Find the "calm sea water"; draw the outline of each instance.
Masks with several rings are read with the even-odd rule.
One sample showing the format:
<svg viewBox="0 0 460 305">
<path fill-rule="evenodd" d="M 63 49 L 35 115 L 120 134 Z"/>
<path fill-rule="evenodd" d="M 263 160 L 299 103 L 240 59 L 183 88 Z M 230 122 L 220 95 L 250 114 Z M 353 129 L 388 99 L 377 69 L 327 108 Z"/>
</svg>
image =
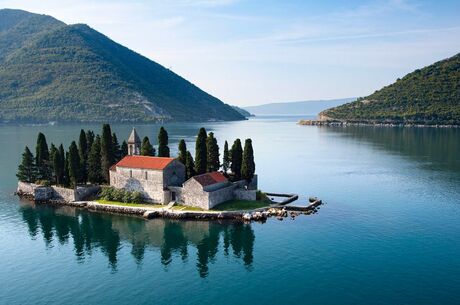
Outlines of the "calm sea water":
<svg viewBox="0 0 460 305">
<path fill-rule="evenodd" d="M 460 129 L 418 129 L 355 127 L 337 128 L 298 126 L 296 117 L 261 117 L 242 122 L 204 124 L 208 131 L 213 131 L 220 141 L 249 137 L 253 139 L 260 188 L 267 191 L 300 193 L 303 202 L 310 195 L 318 196 L 327 202 L 316 215 L 281 221 L 271 219 L 265 223 L 240 224 L 190 221 L 146 220 L 122 216 L 99 214 L 66 207 L 34 206 L 13 196 L 16 184 L 15 171 L 25 144 L 34 147 L 37 131 L 45 132 L 49 142 L 68 144 L 77 137 L 81 127 L 99 130 L 101 126 L 0 126 L 0 304 L 309 304 L 460 304 L 460 154 Z M 194 137 L 201 124 L 168 124 L 171 152 L 176 153 L 179 139 L 184 138 L 193 147 Z M 140 134 L 155 140 L 159 125 L 136 126 Z M 128 136 L 131 126 L 117 124 L 114 128 L 120 139 Z"/>
</svg>

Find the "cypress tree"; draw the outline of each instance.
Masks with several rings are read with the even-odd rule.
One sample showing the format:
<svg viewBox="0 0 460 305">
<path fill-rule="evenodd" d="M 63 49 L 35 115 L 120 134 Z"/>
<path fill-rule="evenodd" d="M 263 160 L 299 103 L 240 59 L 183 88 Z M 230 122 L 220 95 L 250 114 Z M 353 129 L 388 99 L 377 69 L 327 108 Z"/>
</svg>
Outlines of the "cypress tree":
<svg viewBox="0 0 460 305">
<path fill-rule="evenodd" d="M 252 140 L 250 139 L 246 139 L 243 153 L 242 160 L 241 175 L 243 179 L 247 180 L 248 184 L 251 181 L 254 176 L 255 170 L 254 154 L 252 144 Z"/>
<path fill-rule="evenodd" d="M 37 179 L 42 180 L 50 180 L 51 176 L 49 162 L 49 151 L 45 136 L 41 131 L 38 135 L 37 139 L 36 152 L 36 158 L 35 162 L 37 169 Z"/>
<path fill-rule="evenodd" d="M 91 130 L 87 130 L 86 134 L 87 144 L 87 155 L 89 155 L 90 150 L 94 141 L 95 135 L 93 131 Z"/>
<path fill-rule="evenodd" d="M 53 143 L 51 143 L 50 148 L 49 154 L 50 156 L 50 164 L 52 183 L 57 183 L 57 174 L 59 162 L 58 163 L 58 158 L 57 153 L 58 155 L 58 151 L 57 149 Z M 55 161 L 57 161 L 57 164 L 55 164 Z"/>
<path fill-rule="evenodd" d="M 188 179 L 196 175 L 195 169 L 194 166 L 194 161 L 192 156 L 190 152 L 188 150 L 186 153 L 186 164 L 185 162 L 186 170 L 186 179 Z"/>
<path fill-rule="evenodd" d="M 69 168 L 69 152 L 67 151 L 65 152 L 64 167 L 64 176 L 63 183 L 66 187 L 70 186 Z"/>
<path fill-rule="evenodd" d="M 117 137 L 115 133 L 113 133 L 112 136 L 112 141 L 114 154 L 115 162 L 119 162 L 117 161 L 121 160 L 121 148 L 118 141 Z"/>
<path fill-rule="evenodd" d="M 223 162 L 222 166 L 223 168 L 224 174 L 226 174 L 230 168 L 230 161 L 231 163 L 230 156 L 228 147 L 228 143 L 226 140 L 224 144 Z"/>
<path fill-rule="evenodd" d="M 170 150 L 168 146 L 168 134 L 164 127 L 161 127 L 159 131 L 158 138 L 158 156 L 161 157 L 170 157 Z"/>
<path fill-rule="evenodd" d="M 64 149 L 62 142 L 59 147 L 59 163 L 58 168 L 59 166 L 58 175 L 58 182 L 56 183 L 64 185 L 66 184 L 65 180 L 66 170 L 66 157 Z"/>
<path fill-rule="evenodd" d="M 146 156 L 155 156 L 155 149 L 151 144 L 148 137 L 146 135 L 143 139 L 141 147 L 141 155 Z"/>
<path fill-rule="evenodd" d="M 206 141 L 207 137 L 206 130 L 202 127 L 199 131 L 196 141 L 195 152 L 195 170 L 196 174 L 203 174 L 206 172 L 207 162 L 207 152 Z"/>
<path fill-rule="evenodd" d="M 16 175 L 19 180 L 23 182 L 35 182 L 36 178 L 36 169 L 33 155 L 27 146 L 26 146 L 23 154 L 22 155 L 22 161 L 20 165 L 18 167 L 18 171 Z"/>
<path fill-rule="evenodd" d="M 185 165 L 186 163 L 187 154 L 187 150 L 186 143 L 184 139 L 181 139 L 178 146 L 179 156 L 178 154 L 178 159 L 181 163 Z"/>
<path fill-rule="evenodd" d="M 219 147 L 217 143 L 217 139 L 214 136 L 213 132 L 210 132 L 208 136 L 206 141 L 207 153 L 207 172 L 212 172 L 216 171 L 220 168 L 219 151 Z"/>
<path fill-rule="evenodd" d="M 80 163 L 80 176 L 81 182 L 86 183 L 87 181 L 87 169 L 88 149 L 88 144 L 86 135 L 85 130 L 81 129 L 79 138 L 78 147 Z"/>
<path fill-rule="evenodd" d="M 68 164 L 69 178 L 70 184 L 72 187 L 76 187 L 76 186 L 81 180 L 81 173 L 80 169 L 81 163 L 79 155 L 79 152 L 76 144 L 73 140 L 69 148 L 69 157 Z"/>
<path fill-rule="evenodd" d="M 97 135 L 91 147 L 90 152 L 88 158 L 88 179 L 91 183 L 95 184 L 99 184 L 103 182 L 102 170 L 101 165 L 101 140 L 99 135 Z"/>
<path fill-rule="evenodd" d="M 121 158 L 123 158 L 128 155 L 128 145 L 126 141 L 123 141 L 121 147 Z"/>
<path fill-rule="evenodd" d="M 109 181 L 109 170 L 111 166 L 115 163 L 113 148 L 112 136 L 111 129 L 109 124 L 103 124 L 103 127 L 101 141 L 101 164 L 104 181 L 107 182 Z"/>
<path fill-rule="evenodd" d="M 242 148 L 240 139 L 236 139 L 233 144 L 232 146 L 231 153 L 231 170 L 234 176 L 235 181 L 236 180 L 240 180 L 241 178 L 242 155 Z"/>
</svg>

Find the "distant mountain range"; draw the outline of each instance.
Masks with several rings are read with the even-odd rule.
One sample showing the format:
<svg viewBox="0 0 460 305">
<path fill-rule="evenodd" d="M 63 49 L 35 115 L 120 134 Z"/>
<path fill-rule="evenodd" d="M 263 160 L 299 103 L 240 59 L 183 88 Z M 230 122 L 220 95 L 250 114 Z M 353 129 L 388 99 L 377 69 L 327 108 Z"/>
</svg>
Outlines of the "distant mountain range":
<svg viewBox="0 0 460 305">
<path fill-rule="evenodd" d="M 301 101 L 295 102 L 285 102 L 264 104 L 255 106 L 242 107 L 247 111 L 252 114 L 256 115 L 318 115 L 322 111 L 329 108 L 338 106 L 347 103 L 351 101 L 356 100 L 356 98 L 342 98 L 344 99 L 322 100 Z"/>
<path fill-rule="evenodd" d="M 102 34 L 84 24 L 68 25 L 50 16 L 35 14 L 20 10 L 2 9 L 0 13 L 0 122 L 97 122 L 102 121 L 125 122 L 148 122 L 161 120 L 198 121 L 243 120 L 244 116 L 230 106 L 210 95 L 168 69 L 141 55 L 111 40 Z"/>
<path fill-rule="evenodd" d="M 434 125 L 432 124 L 460 125 L 460 53 L 454 56 L 408 74 L 394 83 L 381 89 L 370 95 L 354 102 L 323 111 L 320 116 L 321 119 L 363 123 L 393 123 Z"/>
</svg>

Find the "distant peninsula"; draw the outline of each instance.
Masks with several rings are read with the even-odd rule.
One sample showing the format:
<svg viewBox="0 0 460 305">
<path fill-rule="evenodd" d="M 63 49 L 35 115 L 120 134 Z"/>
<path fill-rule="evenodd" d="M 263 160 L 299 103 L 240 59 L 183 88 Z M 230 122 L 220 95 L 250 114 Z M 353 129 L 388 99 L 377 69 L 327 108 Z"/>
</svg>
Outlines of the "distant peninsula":
<svg viewBox="0 0 460 305">
<path fill-rule="evenodd" d="M 163 66 L 113 41 L 85 24 L 68 25 L 50 16 L 35 14 L 20 10 L 0 9 L 0 123 L 18 122 L 24 123 L 71 122 L 138 122 L 173 121 L 225 121 L 246 119 L 238 111 L 202 90 Z"/>
<path fill-rule="evenodd" d="M 358 124 L 414 125 L 433 125 L 460 126 L 460 53 L 454 56 L 413 72 L 408 74 L 394 83 L 381 89 L 366 97 L 360 98 L 353 102 L 326 110 L 320 113 L 319 120 L 315 122 L 307 121 L 302 122 L 307 125 L 341 124 L 345 123 Z"/>
</svg>

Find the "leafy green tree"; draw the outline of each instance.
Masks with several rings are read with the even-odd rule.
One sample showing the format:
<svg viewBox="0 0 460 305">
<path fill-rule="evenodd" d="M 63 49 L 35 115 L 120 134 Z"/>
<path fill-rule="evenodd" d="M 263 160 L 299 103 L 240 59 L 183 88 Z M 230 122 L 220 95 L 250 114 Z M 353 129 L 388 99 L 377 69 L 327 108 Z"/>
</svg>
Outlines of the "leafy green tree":
<svg viewBox="0 0 460 305">
<path fill-rule="evenodd" d="M 121 147 L 121 158 L 123 158 L 128 155 L 128 145 L 126 141 L 123 141 Z"/>
<path fill-rule="evenodd" d="M 214 136 L 213 132 L 209 132 L 206 142 L 207 152 L 207 172 L 212 172 L 216 171 L 220 168 L 219 151 L 219 147 L 217 143 L 217 139 Z"/>
<path fill-rule="evenodd" d="M 202 127 L 199 131 L 196 141 L 195 152 L 195 170 L 196 174 L 203 174 L 206 172 L 207 162 L 207 148 L 206 143 L 207 135 L 206 130 Z"/>
<path fill-rule="evenodd" d="M 49 161 L 49 151 L 45 135 L 41 131 L 38 135 L 37 139 L 36 152 L 36 156 L 35 154 L 36 159 L 35 163 L 37 168 L 37 179 L 42 180 L 51 180 L 51 171 Z"/>
<path fill-rule="evenodd" d="M 159 131 L 158 138 L 158 156 L 161 157 L 170 157 L 170 150 L 168 146 L 168 134 L 164 127 L 161 127 Z"/>
<path fill-rule="evenodd" d="M 78 147 L 80 163 L 80 177 L 83 183 L 86 183 L 87 179 L 87 169 L 88 149 L 88 144 L 86 135 L 85 130 L 81 129 L 79 138 Z"/>
<path fill-rule="evenodd" d="M 224 144 L 223 161 L 222 165 L 224 173 L 226 174 L 230 168 L 231 158 L 230 160 L 230 155 L 228 147 L 228 143 L 226 140 Z"/>
<path fill-rule="evenodd" d="M 101 164 L 104 181 L 107 182 L 109 181 L 109 170 L 111 166 L 115 163 L 115 159 L 113 150 L 113 146 L 111 129 L 109 124 L 103 124 L 101 143 Z"/>
<path fill-rule="evenodd" d="M 70 186 L 70 182 L 69 165 L 69 151 L 67 151 L 66 153 L 65 151 L 64 168 L 64 174 L 63 185 L 67 187 Z"/>
<path fill-rule="evenodd" d="M 253 179 L 255 171 L 254 153 L 252 145 L 252 140 L 250 139 L 246 139 L 243 153 L 242 157 L 242 161 L 241 174 L 242 178 L 246 180 L 249 182 Z"/>
<path fill-rule="evenodd" d="M 117 137 L 115 133 L 113 133 L 112 136 L 112 141 L 114 154 L 115 162 L 119 162 L 117 161 L 121 160 L 121 148 L 118 141 Z"/>
<path fill-rule="evenodd" d="M 146 156 L 155 156 L 155 149 L 151 144 L 148 137 L 146 135 L 143 139 L 141 147 L 141 155 Z"/>
<path fill-rule="evenodd" d="M 100 184 L 102 183 L 104 178 L 102 174 L 101 159 L 101 140 L 99 135 L 98 134 L 92 144 L 88 158 L 88 179 L 91 183 L 96 184 Z"/>
<path fill-rule="evenodd" d="M 243 153 L 240 139 L 236 139 L 233 144 L 232 146 L 231 153 L 231 170 L 234 176 L 234 179 L 237 180 L 241 179 L 241 175 L 242 157 L 242 153 Z"/>
<path fill-rule="evenodd" d="M 79 155 L 79 152 L 76 144 L 73 140 L 69 148 L 69 159 L 68 163 L 69 177 L 70 184 L 72 187 L 76 187 L 77 185 L 81 180 L 81 173 L 80 169 L 81 163 Z"/>
<path fill-rule="evenodd" d="M 195 169 L 194 166 L 195 165 L 194 162 L 193 158 L 190 152 L 188 150 L 186 153 L 186 164 L 185 162 L 186 170 L 186 179 L 188 179 L 196 175 Z"/>
<path fill-rule="evenodd" d="M 23 182 L 35 182 L 36 178 L 36 168 L 33 155 L 27 146 L 26 146 L 23 154 L 22 155 L 22 161 L 20 165 L 18 167 L 18 171 L 16 175 L 19 180 Z"/>
<path fill-rule="evenodd" d="M 184 139 L 181 139 L 178 146 L 179 156 L 178 154 L 178 159 L 181 163 L 185 165 L 186 163 L 187 154 L 187 150 L 186 143 Z"/>
</svg>

